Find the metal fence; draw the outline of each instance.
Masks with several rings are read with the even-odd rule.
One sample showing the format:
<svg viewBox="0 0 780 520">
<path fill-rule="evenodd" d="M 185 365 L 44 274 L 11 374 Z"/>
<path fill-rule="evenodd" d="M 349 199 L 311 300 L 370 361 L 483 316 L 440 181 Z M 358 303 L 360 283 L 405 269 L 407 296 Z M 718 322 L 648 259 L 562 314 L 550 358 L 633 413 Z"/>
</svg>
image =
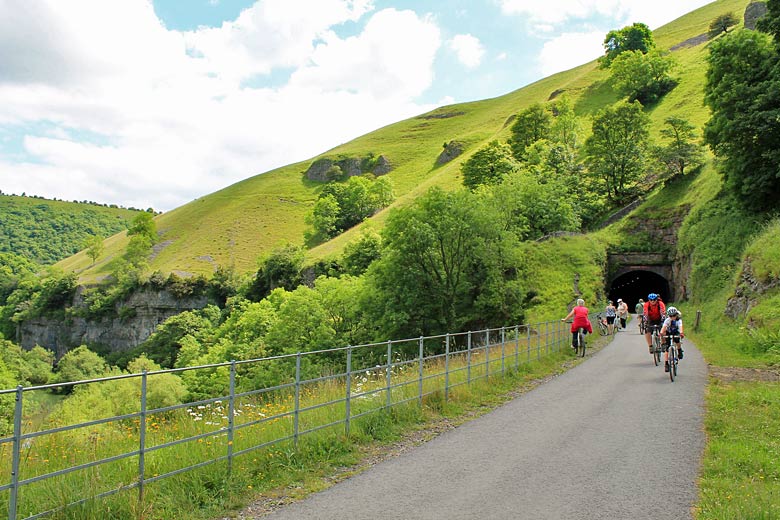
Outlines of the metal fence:
<svg viewBox="0 0 780 520">
<path fill-rule="evenodd" d="M 297 448 L 301 437 L 319 435 L 349 435 L 368 415 L 402 406 L 420 406 L 433 396 L 446 401 L 455 388 L 510 371 L 570 344 L 568 324 L 557 321 L 354 346 L 266 358 L 134 374 L 0 391 L 0 396 L 14 394 L 13 435 L 0 440 L 0 507 L 6 508 L 8 520 L 41 518 L 134 489 L 141 507 L 150 484 L 211 465 L 222 463 L 221 469 L 229 474 L 241 456 L 283 444 Z M 99 408 L 99 399 L 111 399 L 120 384 L 139 397 L 133 412 L 71 424 L 51 424 L 25 411 L 25 402 L 37 402 L 30 394 L 83 388 L 100 384 L 94 408 Z M 170 376 L 207 378 L 223 383 L 226 395 L 155 408 L 153 402 Z M 283 384 L 240 390 L 251 371 L 271 370 Z M 313 377 L 313 367 L 327 367 Z"/>
</svg>

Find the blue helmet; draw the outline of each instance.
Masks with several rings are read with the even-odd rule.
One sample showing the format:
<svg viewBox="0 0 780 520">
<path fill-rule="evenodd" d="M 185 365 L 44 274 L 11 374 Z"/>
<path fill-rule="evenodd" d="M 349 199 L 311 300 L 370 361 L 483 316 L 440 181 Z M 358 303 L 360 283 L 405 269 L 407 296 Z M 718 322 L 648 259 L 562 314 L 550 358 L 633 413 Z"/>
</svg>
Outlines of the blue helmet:
<svg viewBox="0 0 780 520">
<path fill-rule="evenodd" d="M 657 300 L 659 296 L 655 293 L 650 293 L 648 296 L 648 300 L 653 301 L 653 300 Z"/>
</svg>

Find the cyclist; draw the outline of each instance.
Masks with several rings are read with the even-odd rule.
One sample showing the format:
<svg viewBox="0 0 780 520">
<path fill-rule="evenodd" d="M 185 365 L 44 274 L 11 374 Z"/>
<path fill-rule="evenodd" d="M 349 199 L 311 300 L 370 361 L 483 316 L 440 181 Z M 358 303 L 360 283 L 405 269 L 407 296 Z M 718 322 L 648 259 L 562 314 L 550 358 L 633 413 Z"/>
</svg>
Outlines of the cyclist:
<svg viewBox="0 0 780 520">
<path fill-rule="evenodd" d="M 585 329 L 586 333 L 593 333 L 592 326 L 588 317 L 589 309 L 585 307 L 585 303 L 583 299 L 578 299 L 575 306 L 562 321 L 566 321 L 572 317 L 574 317 L 570 330 L 572 334 L 572 348 L 577 348 L 577 333 L 580 328 Z"/>
<path fill-rule="evenodd" d="M 645 322 L 645 336 L 649 351 L 652 353 L 652 328 L 654 325 L 660 327 L 662 326 L 666 310 L 665 305 L 656 293 L 650 293 L 648 296 L 648 301 L 644 303 L 643 314 Z"/>
<path fill-rule="evenodd" d="M 608 327 L 608 333 L 611 335 L 615 326 L 615 321 L 617 313 L 617 310 L 613 304 L 613 303 L 610 299 L 605 309 L 605 316 L 607 321 Z"/>
<path fill-rule="evenodd" d="M 629 310 L 628 311 L 628 306 L 622 299 L 618 299 L 617 312 L 620 324 L 617 330 L 625 330 L 627 323 L 628 314 Z"/>
<path fill-rule="evenodd" d="M 643 331 L 643 325 L 642 323 L 643 317 L 644 301 L 641 297 L 635 306 L 635 310 L 636 318 L 638 321 L 640 329 L 640 335 Z"/>
<path fill-rule="evenodd" d="M 679 359 L 683 359 L 683 350 L 680 341 L 684 336 L 681 315 L 677 308 L 671 306 L 666 311 L 667 317 L 664 322 L 660 332 L 662 337 L 677 336 L 675 339 L 675 344 Z M 668 350 L 665 353 L 665 371 L 669 372 Z M 664 344 L 667 344 L 665 339 Z"/>
</svg>

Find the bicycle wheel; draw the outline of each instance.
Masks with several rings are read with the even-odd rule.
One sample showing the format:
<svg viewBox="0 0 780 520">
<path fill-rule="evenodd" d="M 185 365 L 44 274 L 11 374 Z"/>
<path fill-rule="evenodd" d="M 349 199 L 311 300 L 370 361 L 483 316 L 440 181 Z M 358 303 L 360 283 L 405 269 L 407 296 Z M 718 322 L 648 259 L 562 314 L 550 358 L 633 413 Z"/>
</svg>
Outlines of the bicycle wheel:
<svg viewBox="0 0 780 520">
<path fill-rule="evenodd" d="M 585 337 L 581 329 L 578 333 L 579 353 L 580 357 L 584 357 L 586 348 Z"/>
<path fill-rule="evenodd" d="M 605 336 L 608 334 L 608 330 L 606 325 L 600 320 L 599 319 L 598 324 L 599 332 L 601 336 Z"/>
<path fill-rule="evenodd" d="M 676 374 L 676 356 L 674 351 L 675 347 L 673 345 L 668 348 L 668 355 L 667 357 L 669 365 L 669 374 L 671 382 L 674 382 Z"/>
<path fill-rule="evenodd" d="M 661 358 L 660 356 L 660 352 L 654 349 L 653 351 L 653 355 L 655 366 L 658 366 L 660 363 Z"/>
</svg>

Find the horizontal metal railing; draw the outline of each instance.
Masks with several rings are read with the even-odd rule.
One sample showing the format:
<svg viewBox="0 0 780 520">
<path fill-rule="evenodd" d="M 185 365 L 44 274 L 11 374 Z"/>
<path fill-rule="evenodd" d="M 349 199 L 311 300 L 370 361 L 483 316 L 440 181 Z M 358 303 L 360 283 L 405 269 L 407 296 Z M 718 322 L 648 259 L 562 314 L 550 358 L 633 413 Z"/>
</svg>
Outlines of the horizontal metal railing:
<svg viewBox="0 0 780 520">
<path fill-rule="evenodd" d="M 376 412 L 415 402 L 421 406 L 427 396 L 440 392 L 446 402 L 454 388 L 512 370 L 569 344 L 568 324 L 554 321 L 345 347 L 248 360 L 113 376 L 79 381 L 0 390 L 0 396 L 14 394 L 13 436 L 0 439 L 0 486 L 0 507 L 7 508 L 7 519 L 16 520 L 21 514 L 27 520 L 43 517 L 124 491 L 137 489 L 139 503 L 143 504 L 147 484 L 224 461 L 229 474 L 236 457 L 288 442 L 296 446 L 303 435 L 329 430 L 349 437 L 354 421 Z M 137 412 L 25 432 L 23 410 L 27 393 L 97 384 L 109 384 L 128 379 L 141 380 Z M 147 409 L 149 389 L 157 376 L 228 368 L 228 395 L 169 406 Z M 53 480 L 123 462 L 122 477 L 108 489 L 89 491 L 81 487 L 86 496 L 55 499 L 46 505 L 23 500 L 25 487 L 45 483 L 54 488 Z M 46 460 L 33 470 L 25 464 L 34 458 L 43 459 L 46 452 L 30 453 L 45 438 L 57 438 L 73 432 L 93 438 L 93 457 L 69 455 L 72 461 L 68 465 Z M 157 435 L 157 442 L 150 441 L 155 418 L 174 413 L 188 413 L 197 417 L 197 410 L 213 410 L 220 410 L 220 424 L 199 420 L 199 430 L 174 438 Z M 261 366 L 280 361 L 290 362 L 289 382 L 242 392 L 237 391 L 237 369 Z M 180 467 L 158 467 L 159 472 L 151 472 L 148 466 L 151 457 L 162 451 L 205 444 L 211 447 L 210 454 L 190 464 L 182 457 Z M 136 448 L 117 453 L 101 453 L 98 429 L 113 427 L 114 434 L 124 426 Z M 316 360 L 330 355 L 328 366 L 338 372 L 305 379 L 302 368 L 304 360 Z M 289 403 L 272 414 L 242 418 L 263 403 L 278 401 Z M 275 437 L 257 440 L 259 432 L 283 421 Z M 338 411 L 338 420 L 319 419 L 315 415 L 328 409 Z M 320 402 L 309 396 L 304 403 L 303 394 L 307 391 L 324 399 Z M 384 363 L 369 365 L 366 360 L 384 359 Z M 338 364 L 331 358 L 343 355 L 343 364 Z M 236 446 L 236 436 L 242 436 L 241 442 Z M 247 401 L 242 410 L 237 403 Z"/>
</svg>

